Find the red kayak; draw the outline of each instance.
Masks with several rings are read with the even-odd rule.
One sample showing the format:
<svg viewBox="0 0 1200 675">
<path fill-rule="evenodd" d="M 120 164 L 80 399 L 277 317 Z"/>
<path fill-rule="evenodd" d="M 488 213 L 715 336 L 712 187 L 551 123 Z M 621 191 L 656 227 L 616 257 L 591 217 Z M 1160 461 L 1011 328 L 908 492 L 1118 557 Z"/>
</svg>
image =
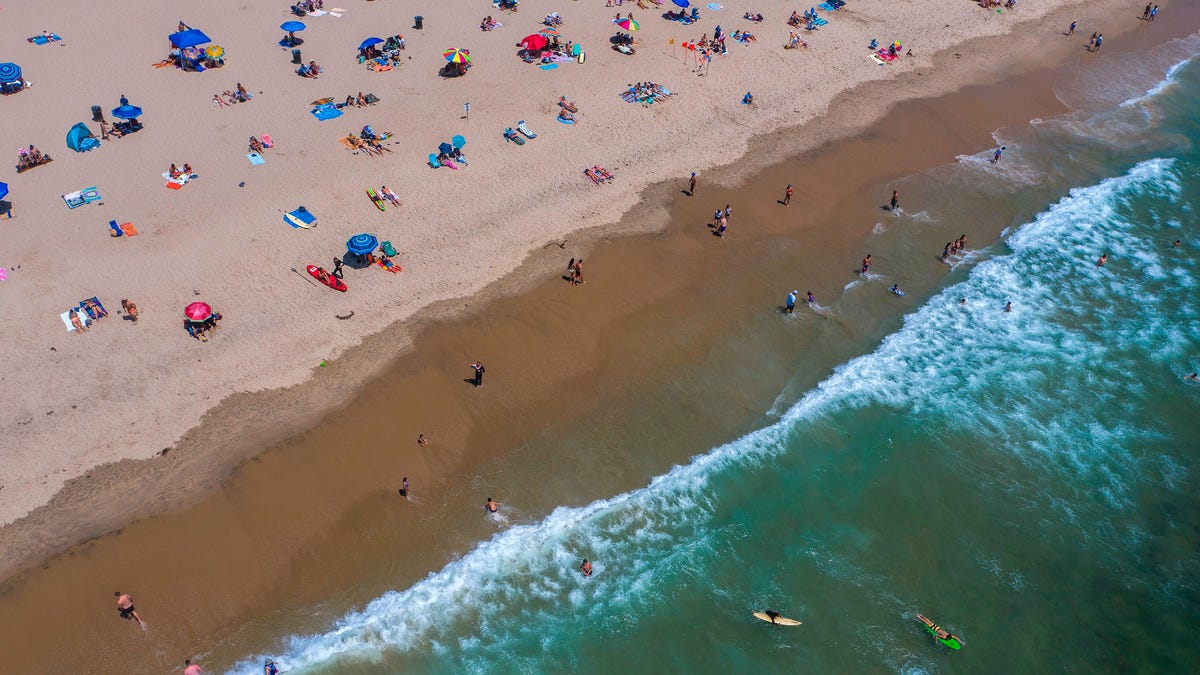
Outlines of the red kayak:
<svg viewBox="0 0 1200 675">
<path fill-rule="evenodd" d="M 335 277 L 321 268 L 308 264 L 307 269 L 308 273 L 322 283 L 335 290 L 343 292 L 347 292 L 347 286 L 342 280 Z M 321 278 L 323 272 L 325 279 Z"/>
</svg>

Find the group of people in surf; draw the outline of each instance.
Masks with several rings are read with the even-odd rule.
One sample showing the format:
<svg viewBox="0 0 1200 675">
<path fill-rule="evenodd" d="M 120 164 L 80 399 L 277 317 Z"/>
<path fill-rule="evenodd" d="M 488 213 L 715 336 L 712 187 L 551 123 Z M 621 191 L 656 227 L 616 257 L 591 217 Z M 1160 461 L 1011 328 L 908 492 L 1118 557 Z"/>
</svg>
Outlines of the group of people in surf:
<svg viewBox="0 0 1200 675">
<path fill-rule="evenodd" d="M 967 242 L 967 237 L 965 233 L 952 242 L 947 242 L 944 247 L 943 251 L 940 258 L 942 262 L 946 263 L 952 258 L 960 256 L 965 250 Z"/>
</svg>

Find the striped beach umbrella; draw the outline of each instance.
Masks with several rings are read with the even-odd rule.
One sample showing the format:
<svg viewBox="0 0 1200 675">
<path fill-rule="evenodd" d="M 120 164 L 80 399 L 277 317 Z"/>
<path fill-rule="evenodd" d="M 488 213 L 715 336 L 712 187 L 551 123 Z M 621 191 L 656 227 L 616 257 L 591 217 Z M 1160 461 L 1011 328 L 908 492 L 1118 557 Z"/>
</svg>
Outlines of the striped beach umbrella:
<svg viewBox="0 0 1200 675">
<path fill-rule="evenodd" d="M 0 83 L 4 83 L 15 82 L 21 78 L 22 70 L 16 63 L 6 62 L 8 63 L 0 63 Z"/>
<path fill-rule="evenodd" d="M 365 255 L 372 252 L 379 244 L 377 237 L 371 234 L 361 233 L 353 236 L 346 242 L 347 252 L 358 255 Z"/>
<path fill-rule="evenodd" d="M 640 29 L 640 25 L 636 21 L 629 17 L 627 17 L 617 21 L 617 25 L 626 30 L 635 31 Z"/>
<path fill-rule="evenodd" d="M 469 50 L 465 49 L 460 49 L 453 48 L 446 50 L 443 54 L 444 58 L 449 62 L 454 63 L 470 63 L 470 57 Z"/>
</svg>

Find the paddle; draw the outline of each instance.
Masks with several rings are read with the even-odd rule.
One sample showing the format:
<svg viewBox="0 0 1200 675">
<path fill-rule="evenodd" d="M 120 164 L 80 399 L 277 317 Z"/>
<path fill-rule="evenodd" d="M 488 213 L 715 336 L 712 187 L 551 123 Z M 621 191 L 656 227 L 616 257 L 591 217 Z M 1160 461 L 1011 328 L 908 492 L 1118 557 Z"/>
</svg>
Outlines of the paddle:
<svg viewBox="0 0 1200 675">
<path fill-rule="evenodd" d="M 295 267 L 292 267 L 291 270 L 299 275 L 309 283 L 315 286 L 315 284 L 311 277 L 305 275 L 300 273 Z"/>
</svg>

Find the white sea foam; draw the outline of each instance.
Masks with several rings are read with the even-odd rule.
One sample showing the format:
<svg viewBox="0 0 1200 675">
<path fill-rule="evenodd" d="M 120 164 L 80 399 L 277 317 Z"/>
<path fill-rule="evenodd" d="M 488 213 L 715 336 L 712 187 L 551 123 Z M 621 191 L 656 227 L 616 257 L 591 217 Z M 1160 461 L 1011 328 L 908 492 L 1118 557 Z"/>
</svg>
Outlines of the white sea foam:
<svg viewBox="0 0 1200 675">
<path fill-rule="evenodd" d="M 1127 175 L 1077 190 L 1007 238 L 1011 253 L 977 263 L 965 281 L 943 291 L 914 313 L 872 353 L 845 363 L 770 425 L 673 468 L 643 488 L 575 508 L 559 508 L 537 523 L 513 525 L 408 589 L 389 592 L 338 620 L 326 633 L 288 638 L 274 658 L 290 670 L 378 659 L 388 650 L 457 654 L 467 668 L 506 658 L 505 639 L 544 640 L 539 628 L 548 622 L 589 621 L 641 613 L 663 601 L 662 578 L 687 573 L 688 561 L 716 555 L 706 529 L 717 507 L 712 482 L 727 470 L 754 471 L 788 449 L 797 429 L 822 417 L 861 407 L 894 407 L 912 415 L 933 414 L 963 420 L 993 437 L 995 449 L 1029 465 L 1085 475 L 1114 511 L 1129 508 L 1128 476 L 1137 460 L 1122 447 L 1146 439 L 1126 423 L 1079 415 L 1070 418 L 1045 409 L 1036 395 L 1053 377 L 1084 390 L 1088 378 L 1106 376 L 1086 369 L 1062 373 L 1063 358 L 1102 364 L 1113 350 L 1148 348 L 1148 340 L 1159 344 L 1151 358 L 1169 363 L 1190 345 L 1200 343 L 1200 328 L 1178 325 L 1151 310 L 1153 297 L 1140 298 L 1142 315 L 1118 321 L 1092 316 L 1082 309 L 1095 294 L 1123 297 L 1139 292 L 1130 279 L 1156 285 L 1171 281 L 1152 243 L 1138 237 L 1126 203 L 1128 195 L 1150 193 L 1166 201 L 1178 199 L 1181 187 L 1170 160 L 1153 160 L 1136 165 Z M 853 584 L 881 585 L 856 566 L 809 541 L 813 560 L 824 575 Z M 885 633 L 869 636 L 889 646 L 889 663 L 898 670 L 920 670 L 919 660 L 895 647 L 897 639 Z M 1075 520 L 1071 499 L 1051 496 L 1024 508 L 1055 511 L 1055 520 Z M 1141 385 L 1133 378 L 1111 378 L 1103 390 L 1136 395 Z M 585 580 L 575 571 L 582 551 L 597 559 L 595 575 Z M 233 672 L 261 672 L 261 657 L 238 663 Z M 1159 464 L 1163 480 L 1179 481 L 1179 467 Z M 1096 268 L 1093 257 L 1101 250 L 1111 253 L 1108 267 Z M 1025 582 L 1013 571 L 1008 584 L 1017 589 Z M 1001 309 L 1010 299 L 1015 309 L 1009 314 Z M 539 670 L 538 663 L 523 663 L 523 669 Z"/>
</svg>

